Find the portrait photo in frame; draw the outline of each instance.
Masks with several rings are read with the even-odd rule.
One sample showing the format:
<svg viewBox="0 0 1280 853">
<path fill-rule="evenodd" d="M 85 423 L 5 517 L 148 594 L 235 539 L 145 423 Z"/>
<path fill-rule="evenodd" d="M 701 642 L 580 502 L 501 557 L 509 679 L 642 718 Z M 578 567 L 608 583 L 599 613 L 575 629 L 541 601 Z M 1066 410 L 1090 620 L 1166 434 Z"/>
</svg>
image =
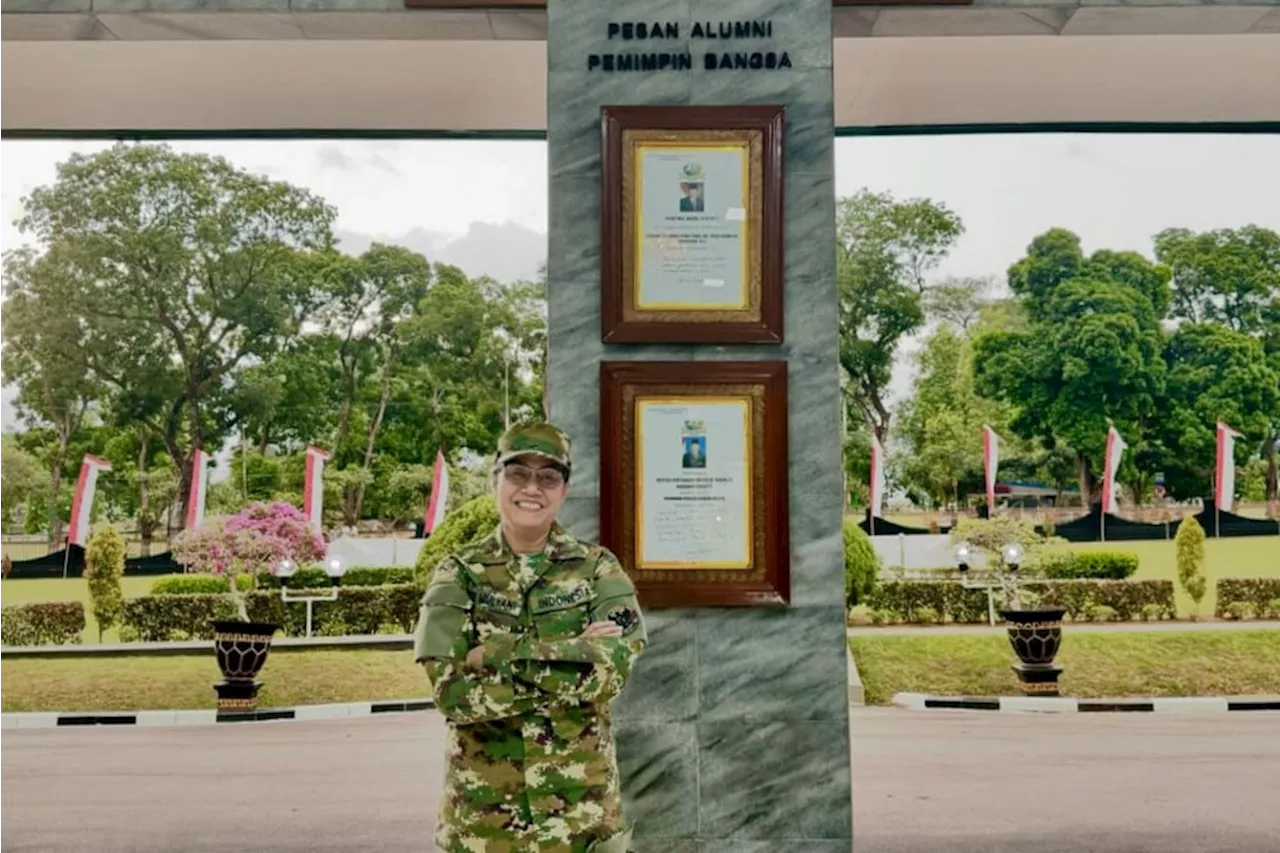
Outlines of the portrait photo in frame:
<svg viewBox="0 0 1280 853">
<path fill-rule="evenodd" d="M 787 475 L 787 365 L 781 361 L 689 362 L 619 361 L 600 363 L 601 449 L 600 495 L 602 543 L 616 554 L 637 587 L 642 606 L 786 606 L 790 601 L 789 505 Z"/>
<path fill-rule="evenodd" d="M 605 342 L 776 343 L 783 341 L 782 271 L 783 149 L 784 107 L 780 105 L 735 106 L 607 106 L 602 108 L 602 337 Z"/>
</svg>

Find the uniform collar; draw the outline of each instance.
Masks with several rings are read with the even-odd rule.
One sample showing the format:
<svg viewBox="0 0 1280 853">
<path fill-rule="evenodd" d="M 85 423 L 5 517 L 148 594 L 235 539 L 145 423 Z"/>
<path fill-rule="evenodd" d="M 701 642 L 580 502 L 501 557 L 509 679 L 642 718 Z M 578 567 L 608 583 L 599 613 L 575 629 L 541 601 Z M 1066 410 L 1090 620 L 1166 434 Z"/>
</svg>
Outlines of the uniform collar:
<svg viewBox="0 0 1280 853">
<path fill-rule="evenodd" d="M 549 562 L 557 562 L 585 558 L 588 550 L 581 542 L 566 531 L 559 523 L 554 522 L 550 532 L 545 552 Z M 474 555 L 476 562 L 486 565 L 501 565 L 519 561 L 518 557 L 512 550 L 503 535 L 500 522 L 492 532 L 475 547 Z"/>
</svg>

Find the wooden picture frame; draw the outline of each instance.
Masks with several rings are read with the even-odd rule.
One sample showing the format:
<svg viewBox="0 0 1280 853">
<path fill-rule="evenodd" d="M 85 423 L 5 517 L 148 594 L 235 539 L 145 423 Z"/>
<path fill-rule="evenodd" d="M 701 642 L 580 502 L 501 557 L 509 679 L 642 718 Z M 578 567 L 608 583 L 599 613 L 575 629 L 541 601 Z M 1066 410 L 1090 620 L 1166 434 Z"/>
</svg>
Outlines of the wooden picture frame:
<svg viewBox="0 0 1280 853">
<path fill-rule="evenodd" d="M 783 140 L 785 109 L 781 104 L 734 106 L 605 106 L 601 111 L 603 155 L 601 210 L 602 339 L 606 342 L 777 343 L 783 341 Z"/>
<path fill-rule="evenodd" d="M 637 587 L 641 606 L 786 606 L 790 603 L 787 370 L 785 361 L 707 362 L 607 361 L 600 364 L 601 446 L 600 493 L 602 543 L 616 554 Z"/>
</svg>

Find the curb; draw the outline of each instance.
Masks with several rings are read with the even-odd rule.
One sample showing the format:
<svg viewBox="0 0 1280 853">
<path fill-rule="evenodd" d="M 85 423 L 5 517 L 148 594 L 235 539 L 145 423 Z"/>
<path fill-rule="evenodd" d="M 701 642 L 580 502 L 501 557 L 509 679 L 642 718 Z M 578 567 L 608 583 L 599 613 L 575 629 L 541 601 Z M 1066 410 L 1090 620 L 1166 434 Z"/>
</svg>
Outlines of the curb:
<svg viewBox="0 0 1280 853">
<path fill-rule="evenodd" d="M 210 654 L 213 650 L 213 640 L 141 642 L 109 644 L 73 644 L 46 646 L 0 646 L 0 659 L 35 658 L 112 657 Z M 286 637 L 274 638 L 271 644 L 272 651 L 298 649 L 311 651 L 359 648 L 412 649 L 413 636 L 409 634 L 381 634 L 377 635 L 352 635 L 332 637 Z"/>
<path fill-rule="evenodd" d="M 1220 713 L 1236 711 L 1280 711 L 1280 696 L 1244 697 L 1103 698 L 1097 699 L 1082 699 L 1067 697 L 1037 697 L 1021 696 L 975 697 L 935 696 L 918 693 L 896 693 L 891 700 L 893 705 L 911 710 L 931 710 L 935 709 L 991 711 L 1021 713 L 1072 713 L 1149 712 L 1167 714 Z"/>
<path fill-rule="evenodd" d="M 244 712 L 220 712 L 214 709 L 184 710 L 146 710 L 131 712 L 43 712 L 5 713 L 0 716 L 0 725 L 4 729 L 41 729 L 75 727 L 169 727 L 294 720 L 299 721 L 361 717 L 389 713 L 419 712 L 434 709 L 434 702 L 429 699 L 346 703 L 275 708 Z"/>
<path fill-rule="evenodd" d="M 847 657 L 848 698 L 850 706 L 865 706 L 865 691 L 851 650 L 846 643 Z"/>
</svg>

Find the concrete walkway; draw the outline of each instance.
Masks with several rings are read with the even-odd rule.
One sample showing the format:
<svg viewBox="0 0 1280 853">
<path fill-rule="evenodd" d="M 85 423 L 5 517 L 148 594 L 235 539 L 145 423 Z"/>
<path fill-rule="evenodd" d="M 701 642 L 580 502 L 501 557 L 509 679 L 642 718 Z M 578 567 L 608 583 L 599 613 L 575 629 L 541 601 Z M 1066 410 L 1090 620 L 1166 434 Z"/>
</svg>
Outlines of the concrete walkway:
<svg viewBox="0 0 1280 853">
<path fill-rule="evenodd" d="M 1095 623 L 1081 622 L 1064 622 L 1064 630 L 1074 633 L 1085 632 L 1116 633 L 1137 632 L 1221 631 L 1244 630 L 1280 630 L 1280 620 L 1254 620 L 1250 621 L 1208 621 L 1200 622 L 1178 621 Z M 948 624 L 939 625 L 854 626 L 848 629 L 849 636 L 911 636 L 937 634 L 991 634 L 1004 635 L 1007 629 L 1002 625 Z"/>
<path fill-rule="evenodd" d="M 851 711 L 854 830 L 857 853 L 1257 853 L 1280 850 L 1280 811 L 1275 808 L 1275 779 L 1280 753 L 1275 715 L 1072 714 L 1053 716 L 865 708 Z M 4 850 L 16 853 L 217 853 L 240 848 L 262 853 L 369 853 L 427 850 L 441 796 L 446 730 L 439 714 L 430 712 L 302 722 L 163 728 L 116 727 L 4 731 Z M 765 790 L 738 816 L 744 837 L 759 825 L 803 826 L 769 799 Z M 813 841 L 788 847 L 787 853 L 848 853 L 848 841 Z M 669 803 L 656 795 L 657 810 L 637 811 L 634 818 L 661 828 Z M 741 853 L 763 849 L 742 840 L 704 845 L 700 849 Z M 636 849 L 669 853 L 699 849 L 667 840 Z"/>
</svg>

